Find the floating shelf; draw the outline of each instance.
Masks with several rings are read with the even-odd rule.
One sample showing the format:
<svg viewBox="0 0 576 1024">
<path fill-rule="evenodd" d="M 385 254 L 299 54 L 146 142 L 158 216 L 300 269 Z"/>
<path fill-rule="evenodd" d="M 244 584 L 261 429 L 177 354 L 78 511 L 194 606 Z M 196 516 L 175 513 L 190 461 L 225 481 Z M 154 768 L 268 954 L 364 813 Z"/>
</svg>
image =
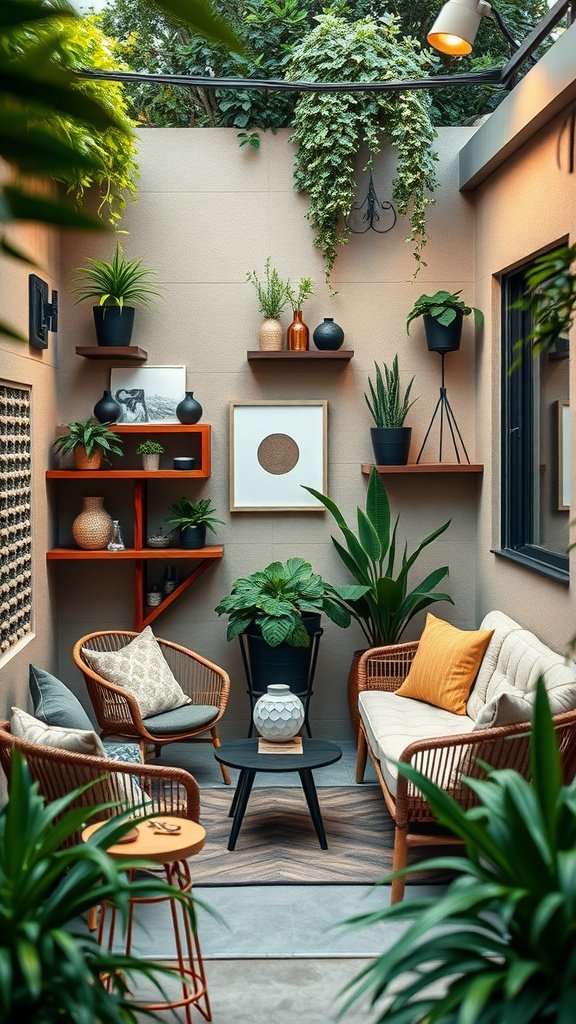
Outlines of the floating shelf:
<svg viewBox="0 0 576 1024">
<path fill-rule="evenodd" d="M 141 479 L 184 479 L 189 478 L 204 479 L 207 475 L 201 470 L 166 470 L 148 471 L 132 469 L 126 470 L 49 470 L 45 473 L 47 479 L 126 479 L 136 480 Z"/>
<path fill-rule="evenodd" d="M 147 560 L 156 559 L 171 560 L 192 559 L 213 560 L 222 558 L 224 550 L 223 545 L 215 545 L 197 549 L 187 549 L 166 547 L 160 548 L 126 548 L 122 551 L 96 550 L 90 550 L 68 547 L 59 547 L 48 550 L 46 554 L 47 560 L 66 560 L 71 561 L 94 560 Z"/>
<path fill-rule="evenodd" d="M 376 468 L 381 475 L 396 474 L 459 474 L 463 473 L 472 474 L 482 474 L 484 468 L 482 464 L 462 464 L 440 463 L 412 463 L 404 465 L 386 465 L 362 464 L 361 469 L 363 474 L 369 475 L 372 469 Z"/>
<path fill-rule="evenodd" d="M 263 361 L 286 360 L 318 362 L 326 361 L 330 362 L 335 361 L 342 363 L 347 363 L 354 357 L 354 350 L 346 349 L 320 351 L 311 349 L 302 351 L 280 350 L 259 350 L 248 350 L 247 356 L 248 361 Z"/>
<path fill-rule="evenodd" d="M 76 346 L 76 354 L 85 358 L 94 360 L 146 362 L 149 353 L 137 346 L 100 346 Z"/>
</svg>

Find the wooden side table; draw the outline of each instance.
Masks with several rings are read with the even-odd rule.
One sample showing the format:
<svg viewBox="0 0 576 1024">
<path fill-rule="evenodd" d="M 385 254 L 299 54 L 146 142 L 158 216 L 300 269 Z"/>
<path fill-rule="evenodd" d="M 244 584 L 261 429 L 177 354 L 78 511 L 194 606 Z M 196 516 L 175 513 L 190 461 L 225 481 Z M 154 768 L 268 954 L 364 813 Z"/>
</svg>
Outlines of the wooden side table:
<svg viewBox="0 0 576 1024">
<path fill-rule="evenodd" d="M 106 852 L 115 859 L 142 859 L 142 869 L 130 868 L 130 878 L 138 870 L 146 870 L 146 861 L 163 865 L 167 883 L 185 893 L 191 893 L 193 882 L 187 859 L 203 849 L 206 837 L 205 829 L 198 823 L 177 817 L 160 815 L 155 819 L 170 828 L 178 826 L 179 832 L 158 832 L 148 820 L 138 823 L 135 829 L 137 836 L 134 841 L 114 844 Z M 191 1008 L 193 1004 L 207 1021 L 212 1020 L 206 980 L 198 935 L 192 925 L 186 908 L 177 900 L 166 898 L 151 899 L 130 899 L 125 940 L 125 953 L 130 956 L 132 946 L 134 909 L 137 904 L 166 902 L 170 904 L 176 950 L 176 965 L 172 969 L 181 979 L 182 994 L 179 1000 L 171 1002 L 158 1002 L 145 1005 L 143 1009 L 154 1011 L 184 1009 L 186 1024 L 192 1024 Z M 116 908 L 106 903 L 102 904 L 97 941 L 112 951 L 116 925 Z M 97 822 L 86 827 L 81 834 L 86 842 L 103 823 Z"/>
</svg>

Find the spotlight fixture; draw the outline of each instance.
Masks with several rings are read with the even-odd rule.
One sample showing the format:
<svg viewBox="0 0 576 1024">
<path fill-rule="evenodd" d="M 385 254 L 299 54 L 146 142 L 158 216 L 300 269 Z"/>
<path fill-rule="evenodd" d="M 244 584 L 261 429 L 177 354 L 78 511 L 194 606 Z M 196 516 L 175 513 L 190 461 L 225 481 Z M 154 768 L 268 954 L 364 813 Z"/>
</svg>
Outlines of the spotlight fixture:
<svg viewBox="0 0 576 1024">
<path fill-rule="evenodd" d="M 433 25 L 427 35 L 427 40 L 430 45 L 441 53 L 451 56 L 468 56 L 471 52 L 482 17 L 488 17 L 495 21 L 513 46 L 517 48 L 518 44 L 509 33 L 498 14 L 487 0 L 448 0 L 441 9 Z"/>
</svg>

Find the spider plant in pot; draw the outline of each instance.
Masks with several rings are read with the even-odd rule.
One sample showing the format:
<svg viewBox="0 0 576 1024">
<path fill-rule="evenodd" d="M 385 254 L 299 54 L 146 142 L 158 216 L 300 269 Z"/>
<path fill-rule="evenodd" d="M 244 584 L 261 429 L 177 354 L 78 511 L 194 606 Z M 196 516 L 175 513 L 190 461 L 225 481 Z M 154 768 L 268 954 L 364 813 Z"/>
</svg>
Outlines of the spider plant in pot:
<svg viewBox="0 0 576 1024">
<path fill-rule="evenodd" d="M 67 433 L 59 435 L 53 443 L 54 450 L 63 455 L 73 452 L 75 468 L 79 470 L 99 470 L 103 460 L 108 460 L 110 454 L 122 455 L 122 448 L 123 440 L 105 423 L 99 423 L 90 418 L 84 421 L 75 421 L 67 424 Z"/>
<path fill-rule="evenodd" d="M 309 329 L 303 322 L 302 315 L 303 303 L 314 293 L 314 281 L 310 278 L 301 278 L 295 288 L 288 280 L 287 287 L 287 294 L 293 313 L 293 321 L 287 331 L 287 349 L 293 351 L 309 350 Z"/>
<path fill-rule="evenodd" d="M 184 496 L 170 506 L 171 517 L 166 520 L 167 525 L 178 526 L 180 531 L 180 548 L 193 549 L 205 547 L 206 541 L 206 532 L 208 528 L 215 534 L 214 524 L 224 522 L 214 516 L 215 509 L 211 507 L 211 499 L 200 499 L 195 502 Z"/>
<path fill-rule="evenodd" d="M 149 305 L 153 298 L 161 294 L 155 289 L 154 271 L 143 267 L 141 259 L 130 260 L 126 259 L 117 243 L 113 258 L 109 261 L 87 258 L 84 265 L 75 272 L 75 278 L 81 282 L 73 291 L 79 296 L 77 303 L 93 297 L 99 301 L 93 310 L 98 344 L 104 346 L 130 346 L 135 314 L 134 304 Z"/>
<path fill-rule="evenodd" d="M 365 400 L 376 425 L 370 431 L 375 460 L 378 466 L 393 465 L 405 465 L 408 461 L 412 429 L 404 425 L 407 414 L 416 399 L 409 401 L 414 378 L 411 378 L 403 393 L 401 387 L 397 353 L 390 368 L 385 362 L 383 366 L 384 374 L 375 362 L 375 382 L 368 378 L 370 395 L 364 394 Z"/>
<path fill-rule="evenodd" d="M 415 319 L 423 317 L 428 350 L 441 353 L 459 350 L 462 331 L 463 317 L 473 314 L 475 327 L 481 327 L 484 319 L 482 313 L 478 308 L 469 306 L 459 298 L 462 290 L 452 293 L 440 289 L 433 295 L 422 294 L 416 301 L 407 318 L 406 324 L 408 335 L 410 331 L 410 323 Z"/>
<path fill-rule="evenodd" d="M 254 285 L 257 293 L 260 312 L 265 316 L 259 332 L 259 347 L 263 350 L 281 350 L 283 337 L 282 326 L 279 319 L 288 300 L 287 285 L 280 277 L 276 269 L 271 267 L 271 260 L 268 256 L 265 265 L 265 279 L 261 281 L 254 270 L 247 273 L 246 281 Z"/>
<path fill-rule="evenodd" d="M 487 778 L 468 778 L 466 783 L 478 798 L 478 806 L 464 810 L 455 800 L 407 763 L 398 763 L 398 769 L 425 796 L 439 821 L 466 844 L 463 856 L 420 862 L 417 868 L 448 867 L 458 876 L 440 896 L 405 901 L 353 921 L 356 925 L 405 920 L 408 926 L 389 950 L 373 962 L 352 983 L 348 1006 L 361 997 L 379 1005 L 373 1020 L 379 1024 L 465 1024 L 561 1024 L 573 1021 L 576 1002 L 575 936 L 576 932 L 576 784 L 568 762 L 563 764 L 542 679 L 538 682 L 531 736 L 531 782 L 511 769 L 493 771 L 486 765 Z M 415 866 L 402 869 L 402 875 L 416 870 Z"/>
<path fill-rule="evenodd" d="M 142 456 L 143 469 L 149 472 L 154 471 L 158 471 L 159 467 L 160 457 L 165 451 L 164 447 L 160 442 L 152 440 L 145 440 L 138 445 L 136 452 Z"/>
</svg>

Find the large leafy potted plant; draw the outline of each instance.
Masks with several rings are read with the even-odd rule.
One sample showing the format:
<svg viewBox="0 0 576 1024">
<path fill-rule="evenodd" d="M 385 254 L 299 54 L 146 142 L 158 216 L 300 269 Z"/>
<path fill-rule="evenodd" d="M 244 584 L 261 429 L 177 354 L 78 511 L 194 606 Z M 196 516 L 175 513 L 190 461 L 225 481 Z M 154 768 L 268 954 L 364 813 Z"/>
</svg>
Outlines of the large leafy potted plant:
<svg viewBox="0 0 576 1024">
<path fill-rule="evenodd" d="M 375 1020 L 383 1024 L 453 1024 L 457 1021 L 473 1024 L 560 1024 L 573 1020 L 576 996 L 576 782 L 562 764 L 544 686 L 539 682 L 531 734 L 531 783 L 512 770 L 488 771 L 487 779 L 469 778 L 466 783 L 478 797 L 478 806 L 464 811 L 452 798 L 408 764 L 398 763 L 398 769 L 424 794 L 440 823 L 465 842 L 465 855 L 455 858 L 439 858 L 418 864 L 417 869 L 444 867 L 458 875 L 442 895 L 400 903 L 355 920 L 354 924 L 407 920 L 408 927 L 397 941 L 354 980 L 349 1005 L 370 992 L 372 1003 L 384 1001 Z M 401 870 L 404 875 L 416 867 Z"/>
<path fill-rule="evenodd" d="M 57 452 L 63 455 L 73 452 L 74 456 L 75 468 L 81 470 L 98 470 L 101 466 L 103 459 L 107 459 L 110 454 L 116 454 L 121 455 L 123 440 L 105 423 L 99 423 L 90 418 L 84 421 L 74 421 L 67 424 L 67 433 L 58 436 L 52 445 Z"/>
<path fill-rule="evenodd" d="M 159 293 L 154 286 L 153 271 L 142 267 L 142 259 L 126 260 L 118 244 L 111 261 L 88 258 L 84 266 L 78 269 L 75 276 L 81 283 L 73 290 L 79 297 L 77 302 L 92 298 L 98 299 L 98 305 L 93 307 L 93 312 L 98 344 L 104 346 L 129 346 L 132 334 L 135 314 L 134 304 L 148 305 Z"/>
<path fill-rule="evenodd" d="M 376 425 L 370 431 L 376 465 L 405 465 L 408 460 L 411 438 L 411 428 L 404 425 L 407 414 L 416 399 L 409 401 L 414 378 L 413 376 L 403 392 L 401 387 L 397 353 L 390 367 L 384 362 L 384 374 L 375 362 L 375 382 L 368 378 L 370 395 L 363 395 Z"/>
<path fill-rule="evenodd" d="M 428 350 L 443 353 L 459 350 L 460 345 L 463 321 L 463 317 L 473 313 L 476 328 L 483 324 L 483 314 L 478 308 L 469 306 L 460 299 L 461 289 L 453 293 L 440 289 L 433 295 L 422 294 L 416 301 L 407 318 L 407 333 L 410 334 L 410 323 L 415 319 L 423 317 Z"/>
<path fill-rule="evenodd" d="M 295 557 L 283 563 L 277 561 L 246 577 L 239 578 L 233 583 L 231 593 L 220 601 L 215 610 L 219 615 L 228 614 L 227 640 L 241 638 L 242 651 L 247 650 L 252 690 L 255 694 L 265 693 L 268 683 L 286 683 L 298 694 L 306 694 L 314 669 L 314 657 L 318 640 L 322 632 L 320 614 L 325 613 L 336 625 L 346 628 L 352 619 L 348 603 L 365 592 L 365 587 L 354 585 L 334 587 L 313 571 L 311 564 L 303 558 Z"/>
<path fill-rule="evenodd" d="M 406 628 L 414 616 L 432 604 L 443 601 L 454 603 L 450 595 L 435 589 L 449 573 L 447 565 L 435 569 L 416 585 L 409 589 L 409 575 L 422 551 L 447 530 L 450 519 L 431 533 L 409 554 L 406 543 L 399 556 L 397 535 L 399 515 L 392 526 L 390 505 L 386 489 L 377 469 L 373 467 L 369 477 L 365 510 L 357 508 L 357 533 L 348 525 L 341 511 L 332 499 L 311 487 L 304 487 L 321 502 L 331 514 L 343 535 L 345 544 L 332 536 L 333 544 L 345 566 L 364 591 L 345 600 L 352 617 L 358 622 L 366 638 L 368 648 L 399 643 Z M 355 733 L 358 725 L 358 701 L 357 664 L 363 650 L 354 653 L 348 681 L 348 698 L 350 715 Z"/>
<path fill-rule="evenodd" d="M 214 515 L 215 510 L 211 504 L 211 499 L 201 499 L 194 501 L 184 495 L 170 506 L 171 517 L 166 520 L 167 524 L 180 527 L 180 547 L 188 549 L 195 549 L 204 547 L 206 543 L 206 533 L 208 528 L 215 534 L 214 524 L 223 522 Z"/>
</svg>

